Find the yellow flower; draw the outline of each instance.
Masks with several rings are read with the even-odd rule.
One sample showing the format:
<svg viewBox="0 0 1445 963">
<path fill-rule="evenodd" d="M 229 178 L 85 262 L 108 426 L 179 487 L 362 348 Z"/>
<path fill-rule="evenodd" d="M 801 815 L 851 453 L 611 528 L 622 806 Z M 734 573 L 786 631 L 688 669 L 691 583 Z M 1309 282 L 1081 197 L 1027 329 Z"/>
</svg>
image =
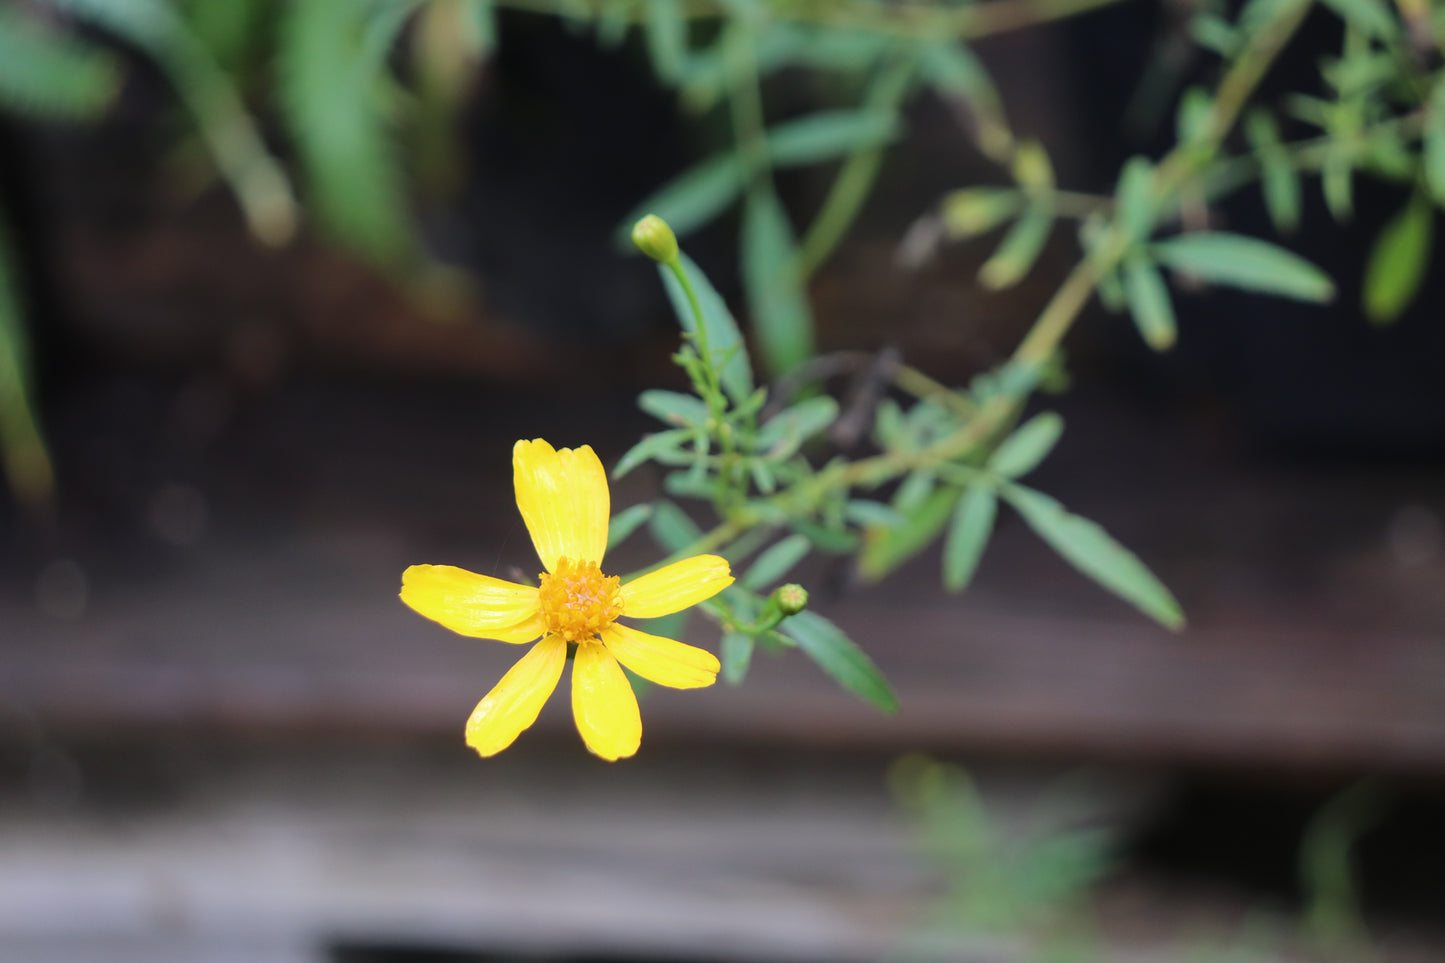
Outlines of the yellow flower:
<svg viewBox="0 0 1445 963">
<path fill-rule="evenodd" d="M 637 699 L 619 663 L 651 682 L 679 689 L 712 685 L 720 666 L 716 657 L 702 649 L 643 632 L 615 621 L 619 617 L 652 618 L 674 613 L 712 597 L 733 582 L 727 561 L 711 554 L 684 559 L 622 585 L 618 576 L 606 577 L 599 568 L 607 543 L 611 499 L 604 469 L 591 447 L 555 450 L 545 440 L 517 441 L 513 453 L 515 498 L 544 568 L 537 587 L 519 585 L 450 566 L 416 565 L 405 570 L 400 598 L 417 612 L 460 634 L 518 644 L 537 641 L 477 706 L 466 725 L 466 742 L 485 758 L 502 751 L 533 723 L 560 679 L 570 644 L 576 644 L 572 677 L 572 704 L 575 721 L 590 752 L 610 761 L 634 755 L 640 744 L 641 724 Z"/>
</svg>

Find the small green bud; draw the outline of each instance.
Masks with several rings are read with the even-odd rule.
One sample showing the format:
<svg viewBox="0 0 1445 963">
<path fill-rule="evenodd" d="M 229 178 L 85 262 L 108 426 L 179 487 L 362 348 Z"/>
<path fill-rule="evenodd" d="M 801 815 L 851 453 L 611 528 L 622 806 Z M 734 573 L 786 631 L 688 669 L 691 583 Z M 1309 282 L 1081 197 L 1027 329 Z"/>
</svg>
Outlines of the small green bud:
<svg viewBox="0 0 1445 963">
<path fill-rule="evenodd" d="M 662 264 L 669 264 L 677 260 L 679 252 L 677 240 L 674 233 L 668 224 L 658 216 L 650 214 L 640 219 L 633 228 L 631 237 L 634 244 L 647 256 Z"/>
<path fill-rule="evenodd" d="M 773 594 L 779 609 L 784 616 L 796 615 L 807 607 L 808 599 L 808 593 L 801 585 L 794 583 L 787 583 L 776 589 Z"/>
</svg>

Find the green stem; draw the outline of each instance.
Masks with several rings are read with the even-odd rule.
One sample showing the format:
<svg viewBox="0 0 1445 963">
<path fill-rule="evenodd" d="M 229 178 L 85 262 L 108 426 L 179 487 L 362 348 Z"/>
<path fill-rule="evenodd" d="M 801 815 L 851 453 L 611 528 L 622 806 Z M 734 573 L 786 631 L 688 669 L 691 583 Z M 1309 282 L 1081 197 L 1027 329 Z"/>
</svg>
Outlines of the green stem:
<svg viewBox="0 0 1445 963">
<path fill-rule="evenodd" d="M 858 151 L 849 156 L 834 181 L 827 197 L 800 245 L 798 257 L 799 280 L 804 280 L 816 272 L 833 252 L 859 213 L 881 168 L 884 152 L 881 146 Z M 905 94 L 913 65 L 910 61 L 899 61 L 881 75 L 865 100 L 864 109 L 890 112 L 896 111 Z"/>
</svg>

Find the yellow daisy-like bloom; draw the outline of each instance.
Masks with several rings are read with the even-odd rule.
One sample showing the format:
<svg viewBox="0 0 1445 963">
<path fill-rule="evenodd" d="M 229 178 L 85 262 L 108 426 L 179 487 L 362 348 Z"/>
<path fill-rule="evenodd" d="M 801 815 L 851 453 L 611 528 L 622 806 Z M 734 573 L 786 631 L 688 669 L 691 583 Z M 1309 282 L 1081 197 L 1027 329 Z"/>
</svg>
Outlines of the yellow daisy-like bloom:
<svg viewBox="0 0 1445 963">
<path fill-rule="evenodd" d="M 400 598 L 415 611 L 460 634 L 518 644 L 536 642 L 475 708 L 466 726 L 466 743 L 486 758 L 502 751 L 532 724 L 560 679 L 570 644 L 575 644 L 572 693 L 573 716 L 589 751 L 611 762 L 635 754 L 641 742 L 641 723 L 638 703 L 621 665 L 654 683 L 679 689 L 712 685 L 720 668 L 717 658 L 707 651 L 618 623 L 617 617 L 652 618 L 671 614 L 710 598 L 733 582 L 726 560 L 709 554 L 681 560 L 624 584 L 600 571 L 608 535 L 610 496 L 604 468 L 590 446 L 556 450 L 544 440 L 517 441 L 513 453 L 515 498 L 544 568 L 537 587 L 521 585 L 447 566 L 417 565 L 405 570 Z"/>
</svg>

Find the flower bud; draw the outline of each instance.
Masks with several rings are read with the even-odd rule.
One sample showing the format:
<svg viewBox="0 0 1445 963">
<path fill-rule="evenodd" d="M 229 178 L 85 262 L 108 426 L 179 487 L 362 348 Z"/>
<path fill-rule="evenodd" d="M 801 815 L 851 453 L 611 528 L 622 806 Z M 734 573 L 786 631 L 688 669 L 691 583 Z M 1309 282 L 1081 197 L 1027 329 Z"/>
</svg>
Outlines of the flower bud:
<svg viewBox="0 0 1445 963">
<path fill-rule="evenodd" d="M 633 243 L 646 255 L 659 263 L 668 264 L 673 262 L 678 258 L 679 249 L 675 234 L 667 223 L 658 216 L 650 214 L 640 219 L 635 225 L 631 235 Z"/>
<path fill-rule="evenodd" d="M 808 601 L 808 593 L 801 585 L 794 583 L 788 583 L 774 590 L 773 596 L 781 612 L 785 617 L 797 614 L 806 608 Z"/>
</svg>

